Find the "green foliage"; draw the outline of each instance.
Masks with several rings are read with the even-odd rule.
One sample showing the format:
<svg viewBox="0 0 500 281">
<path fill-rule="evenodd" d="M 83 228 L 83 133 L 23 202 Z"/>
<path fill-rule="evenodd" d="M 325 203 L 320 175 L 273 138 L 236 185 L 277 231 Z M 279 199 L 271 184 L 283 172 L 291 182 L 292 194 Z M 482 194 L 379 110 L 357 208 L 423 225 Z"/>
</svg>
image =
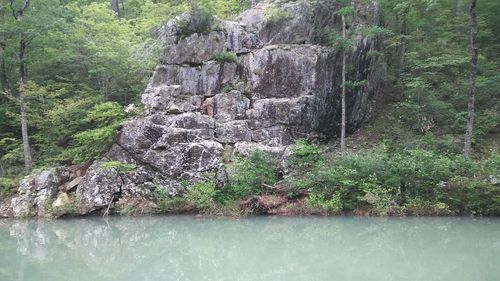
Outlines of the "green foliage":
<svg viewBox="0 0 500 281">
<path fill-rule="evenodd" d="M 191 35 L 196 33 L 201 34 L 208 34 L 213 28 L 215 23 L 215 19 L 212 13 L 208 10 L 196 4 L 192 9 L 190 13 L 191 17 L 187 17 L 179 23 L 178 28 L 178 35 L 182 38 L 187 37 Z"/>
<path fill-rule="evenodd" d="M 118 161 L 107 161 L 109 162 L 105 162 L 100 166 L 104 169 L 109 170 L 113 169 L 120 173 L 129 173 L 135 170 L 136 167 L 133 165 L 125 163 Z"/>
<path fill-rule="evenodd" d="M 217 188 L 215 182 L 200 182 L 191 186 L 187 191 L 185 195 L 187 202 L 194 205 L 198 209 L 202 211 L 207 211 L 214 206 L 217 193 Z"/>
<path fill-rule="evenodd" d="M 219 63 L 233 63 L 237 61 L 237 57 L 235 53 L 224 51 L 226 52 L 218 52 L 214 54 L 213 59 L 214 60 Z"/>
<path fill-rule="evenodd" d="M 157 201 L 157 207 L 158 211 L 163 212 L 182 212 L 186 207 L 187 203 L 186 198 L 179 196 L 176 196 L 172 197 L 166 197 L 161 199 Z"/>
<path fill-rule="evenodd" d="M 342 201 L 340 195 L 341 194 L 332 194 L 331 196 L 327 197 L 326 195 L 322 194 L 312 194 L 306 199 L 306 203 L 315 208 L 317 208 L 327 213 L 328 214 L 339 214 L 342 210 Z"/>
<path fill-rule="evenodd" d="M 319 40 L 319 43 L 326 46 L 332 46 L 339 42 L 343 40 L 342 35 L 336 31 L 330 30 L 324 30 Z"/>
<path fill-rule="evenodd" d="M 306 140 L 300 139 L 295 142 L 296 143 L 292 146 L 293 156 L 291 160 L 291 163 L 300 167 L 307 167 L 315 163 L 320 159 L 322 151 L 320 146 L 314 144 L 308 143 Z"/>
<path fill-rule="evenodd" d="M 366 80 L 354 81 L 349 80 L 345 82 L 345 87 L 348 89 L 358 89 L 364 86 L 366 86 L 367 82 Z"/>
<path fill-rule="evenodd" d="M 392 130 L 402 132 L 411 127 L 417 134 L 432 132 L 445 138 L 451 136 L 463 138 L 465 127 L 470 66 L 470 30 L 469 21 L 463 18 L 469 18 L 468 11 L 469 1 L 408 1 L 385 0 L 381 2 L 384 11 L 385 29 L 391 30 L 386 56 L 389 66 L 387 78 L 392 79 L 402 93 L 401 101 L 387 114 L 390 120 L 395 121 Z M 491 15 L 500 9 L 500 2 L 487 0 L 479 6 L 479 25 L 480 67 L 478 81 L 478 92 L 476 98 L 476 115 L 473 134 L 473 145 L 481 145 L 481 140 L 496 132 L 500 116 L 498 103 L 492 103 L 497 94 L 492 91 L 491 83 L 497 83 L 499 59 L 491 51 L 498 48 L 498 44 L 492 43 L 491 38 L 498 38 L 499 32 L 493 28 L 500 22 Z M 381 30 L 360 30 L 364 32 L 374 33 L 385 32 Z M 393 133 L 389 138 L 395 138 Z"/>
<path fill-rule="evenodd" d="M 169 194 L 167 190 L 161 186 L 159 179 L 155 179 L 152 186 L 147 189 L 150 193 L 157 205 L 158 212 L 174 212 L 196 211 L 204 213 L 210 213 L 216 209 L 218 205 L 216 200 L 220 193 L 215 183 L 211 181 L 201 182 L 196 183 L 190 186 L 186 182 L 186 191 L 180 194 L 174 195 Z"/>
<path fill-rule="evenodd" d="M 379 26 L 371 26 L 367 27 L 361 28 L 355 31 L 356 33 L 368 38 L 373 38 L 379 36 L 390 36 L 394 35 L 392 31 L 383 27 Z"/>
<path fill-rule="evenodd" d="M 0 177 L 0 204 L 6 198 L 15 193 L 16 188 L 18 183 L 18 179 L 12 178 L 6 178 Z"/>
<path fill-rule="evenodd" d="M 47 214 L 49 214 L 53 217 L 58 218 L 62 216 L 71 216 L 78 215 L 79 205 L 76 199 L 75 198 L 71 198 L 69 202 L 61 206 L 57 207 L 55 207 L 51 206 L 51 202 L 45 206 L 45 211 L 46 209 Z"/>
<path fill-rule="evenodd" d="M 157 39 L 156 28 L 165 21 L 189 9 L 185 1 L 169 1 L 137 0 L 123 1 L 128 14 L 117 19 L 112 10 L 109 2 L 80 0 L 70 1 L 49 0 L 41 2 L 32 1 L 25 14 L 22 22 L 17 22 L 11 14 L 10 7 L 6 1 L 0 0 L 1 30 L 5 45 L 5 52 L 0 49 L 0 57 L 6 61 L 5 73 L 9 83 L 8 95 L 0 95 L 0 140 L 6 137 L 21 140 L 19 126 L 19 105 L 17 99 L 17 92 L 19 77 L 18 66 L 19 32 L 23 32 L 27 41 L 29 58 L 26 62 L 29 80 L 22 89 L 26 97 L 30 138 L 35 163 L 37 167 L 65 164 L 74 161 L 97 157 L 100 151 L 105 151 L 117 125 L 112 124 L 114 116 L 106 116 L 104 107 L 103 112 L 97 113 L 102 120 L 93 120 L 88 114 L 95 106 L 112 102 L 125 106 L 139 100 L 139 95 L 147 84 L 161 46 Z M 12 157 L 22 150 L 9 149 L 8 153 L 0 152 L 0 158 L 5 156 L 9 162 L 0 163 L 0 167 L 8 167 L 9 174 L 19 174 L 22 170 L 22 161 L 14 161 Z M 7 168 L 0 172 L 0 176 L 7 174 Z M 14 3 L 14 7 L 21 7 L 20 3 Z"/>
<path fill-rule="evenodd" d="M 407 204 L 410 211 L 416 208 L 415 202 L 425 202 L 426 208 L 440 206 L 443 212 L 467 213 L 490 215 L 498 213 L 498 202 L 500 194 L 500 186 L 492 184 L 489 180 L 490 175 L 498 175 L 498 160 L 474 162 L 464 160 L 461 155 L 447 156 L 431 151 L 419 149 L 398 151 L 393 153 L 383 149 L 374 149 L 354 154 L 336 155 L 318 162 L 314 168 L 303 175 L 292 178 L 289 182 L 301 188 L 309 189 L 314 196 L 310 199 L 314 206 L 327 210 L 332 206 L 341 206 L 342 211 L 347 212 L 357 209 L 369 209 L 379 213 L 385 213 L 402 212 Z M 445 209 L 442 204 L 447 204 Z"/>
<path fill-rule="evenodd" d="M 339 51 L 342 51 L 350 49 L 353 45 L 354 44 L 353 40 L 352 40 L 348 38 L 343 38 L 341 34 L 336 31 L 332 30 L 325 30 L 319 39 L 319 43 L 325 46 L 332 46 L 336 47 Z"/>
<path fill-rule="evenodd" d="M 343 16 L 352 16 L 354 13 L 354 8 L 351 6 L 346 6 L 336 11 L 336 14 Z"/>
<path fill-rule="evenodd" d="M 5 163 L 14 163 L 18 162 L 22 160 L 22 150 L 21 141 L 17 139 L 8 137 L 0 139 L 0 160 Z"/>
<path fill-rule="evenodd" d="M 278 179 L 277 174 L 277 168 L 275 163 L 270 155 L 262 151 L 256 150 L 247 158 L 242 158 L 238 159 L 234 166 L 234 170 L 230 174 L 229 183 L 226 192 L 229 197 L 238 198 L 242 198 L 254 195 L 259 195 L 262 191 L 263 185 L 271 185 L 277 182 Z"/>
<path fill-rule="evenodd" d="M 88 113 L 84 120 L 90 127 L 90 128 L 73 136 L 73 142 L 71 148 L 66 151 L 68 157 L 72 156 L 73 162 L 80 162 L 97 157 L 112 144 L 116 131 L 125 116 L 123 109 L 119 104 L 111 102 L 96 105 L 92 111 Z"/>
<path fill-rule="evenodd" d="M 290 17 L 290 14 L 285 10 L 280 8 L 275 5 L 270 5 L 266 7 L 265 14 L 265 18 L 270 24 L 282 22 L 283 21 Z"/>
<path fill-rule="evenodd" d="M 232 19 L 244 10 L 250 8 L 251 4 L 251 0 L 197 0 L 192 2 L 193 9 L 198 8 L 204 9 L 211 14 L 223 19 Z"/>
</svg>

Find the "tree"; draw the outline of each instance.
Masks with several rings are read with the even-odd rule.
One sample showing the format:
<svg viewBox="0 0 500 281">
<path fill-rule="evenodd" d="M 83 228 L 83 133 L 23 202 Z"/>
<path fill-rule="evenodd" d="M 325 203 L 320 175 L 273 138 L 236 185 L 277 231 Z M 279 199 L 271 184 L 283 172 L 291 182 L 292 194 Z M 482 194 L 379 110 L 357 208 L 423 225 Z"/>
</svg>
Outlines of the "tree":
<svg viewBox="0 0 500 281">
<path fill-rule="evenodd" d="M 27 79 L 28 72 L 27 71 L 27 43 L 24 32 L 21 25 L 23 24 L 24 15 L 30 4 L 30 0 L 24 0 L 22 6 L 19 8 L 15 8 L 15 0 L 10 0 L 10 7 L 14 18 L 20 27 L 20 31 L 18 32 L 19 40 L 19 54 L 18 52 L 19 60 L 19 99 L 21 118 L 21 128 L 25 170 L 29 172 L 32 168 L 33 163 L 32 161 L 31 150 L 29 142 L 28 128 L 28 124 L 25 100 L 24 89 Z"/>
<path fill-rule="evenodd" d="M 112 4 L 113 10 L 115 14 L 116 18 L 120 18 L 120 12 L 119 1 L 117 0 L 112 0 Z"/>
<path fill-rule="evenodd" d="M 0 26 L 3 26 L 0 30 L 0 80 L 1 88 L 2 92 L 7 92 L 8 90 L 8 83 L 6 65 L 6 49 L 5 32 L 3 28 L 3 27 L 5 23 L 5 8 L 2 6 L 0 6 Z"/>
<path fill-rule="evenodd" d="M 345 152 L 346 148 L 346 140 L 345 142 L 346 134 L 346 91 L 347 85 L 346 81 L 347 53 L 351 44 L 351 40 L 347 38 L 347 32 L 346 34 L 347 26 L 346 17 L 347 17 L 353 14 L 354 10 L 352 6 L 348 5 L 338 10 L 337 14 L 341 16 L 341 21 L 342 37 L 339 45 L 341 49 L 342 53 L 342 74 L 341 97 L 341 133 L 340 140 L 341 152 Z"/>
<path fill-rule="evenodd" d="M 470 10 L 471 28 L 470 26 L 471 33 L 470 37 L 471 43 L 471 63 L 470 84 L 468 106 L 467 120 L 466 131 L 464 139 L 464 154 L 465 158 L 469 159 L 472 150 L 471 146 L 473 129 L 474 118 L 476 89 L 476 84 L 478 64 L 478 49 L 477 40 L 478 28 L 476 8 L 476 0 L 471 0 Z"/>
<path fill-rule="evenodd" d="M 341 141 L 340 139 L 341 147 L 341 151 L 345 153 L 346 147 L 345 139 L 346 123 L 346 50 L 344 49 L 342 53 L 342 86 L 341 105 L 342 109 L 340 110 L 342 111 L 341 115 Z M 346 24 L 345 15 L 341 14 L 342 22 L 342 36 L 343 40 L 346 40 Z"/>
</svg>

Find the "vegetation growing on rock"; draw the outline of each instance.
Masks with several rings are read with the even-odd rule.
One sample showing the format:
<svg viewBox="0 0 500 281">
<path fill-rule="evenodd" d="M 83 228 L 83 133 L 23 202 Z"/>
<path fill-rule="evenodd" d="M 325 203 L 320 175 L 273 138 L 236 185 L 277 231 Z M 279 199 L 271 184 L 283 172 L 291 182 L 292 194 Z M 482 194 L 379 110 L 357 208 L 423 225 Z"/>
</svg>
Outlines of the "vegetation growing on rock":
<svg viewBox="0 0 500 281">
<path fill-rule="evenodd" d="M 0 111 L 0 216 L 9 208 L 20 214 L 79 214 L 114 209 L 123 214 L 194 212 L 213 214 L 312 214 L 431 215 L 500 215 L 500 162 L 498 154 L 499 105 L 498 101 L 500 28 L 500 2 L 492 0 L 481 1 L 476 7 L 479 51 L 477 82 L 470 80 L 470 44 L 469 1 L 339 1 L 265 1 L 232 21 L 226 21 L 250 6 L 250 1 L 223 0 L 211 1 L 126 1 L 127 13 L 107 1 L 35 1 L 0 1 L 0 81 L 2 88 Z M 467 159 L 462 156 L 467 113 L 469 84 L 476 85 L 474 123 Z M 71 171 L 43 173 L 47 167 L 74 164 L 95 160 L 88 172 L 81 174 Z M 341 133 L 341 114 L 346 116 L 345 128 L 348 135 L 341 154 L 335 140 Z M 162 48 L 161 59 L 143 95 L 144 113 L 137 104 Z M 68 191 L 70 203 L 55 208 L 47 204 Z M 50 186 L 39 186 L 29 179 L 65 178 Z M 17 189 L 19 180 L 26 176 L 32 157 L 35 170 L 24 182 L 24 188 Z M 340 19 L 342 7 L 350 4 L 348 18 Z M 341 93 L 345 92 L 345 115 L 340 111 Z M 62 187 L 66 181 L 76 181 L 69 191 Z M 11 15 L 12 11 L 23 11 L 21 20 Z"/>
</svg>

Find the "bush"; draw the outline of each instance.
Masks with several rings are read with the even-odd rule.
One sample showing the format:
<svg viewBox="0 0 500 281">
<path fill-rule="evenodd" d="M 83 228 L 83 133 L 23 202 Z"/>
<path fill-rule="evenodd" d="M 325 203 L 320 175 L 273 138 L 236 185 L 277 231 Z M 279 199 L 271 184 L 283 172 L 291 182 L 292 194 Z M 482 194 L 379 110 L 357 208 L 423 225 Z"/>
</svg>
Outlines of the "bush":
<svg viewBox="0 0 500 281">
<path fill-rule="evenodd" d="M 234 167 L 234 170 L 232 174 L 229 178 L 229 183 L 226 192 L 229 197 L 240 198 L 261 194 L 263 185 L 271 185 L 277 182 L 278 178 L 276 164 L 270 155 L 264 152 L 257 150 L 251 154 L 248 158 L 238 159 Z"/>
<path fill-rule="evenodd" d="M 324 30 L 320 36 L 315 41 L 320 44 L 326 46 L 332 46 L 343 40 L 342 35 L 337 32 L 338 31 L 332 30 Z"/>
<path fill-rule="evenodd" d="M 208 34 L 213 28 L 214 22 L 215 24 L 215 19 L 211 12 L 199 6 L 193 7 L 189 17 L 183 21 L 179 23 L 178 28 L 178 36 L 184 38 L 196 33 L 201 34 Z"/>
<path fill-rule="evenodd" d="M 179 196 L 176 196 L 172 197 L 166 197 L 157 201 L 157 207 L 158 211 L 163 212 L 180 212 L 186 209 L 187 203 L 187 202 L 186 198 Z"/>
<path fill-rule="evenodd" d="M 219 63 L 233 63 L 237 61 L 237 57 L 235 53 L 229 52 L 219 52 L 214 54 L 213 59 L 214 60 Z"/>
<path fill-rule="evenodd" d="M 119 173 L 129 173 L 136 169 L 137 168 L 133 165 L 125 163 L 118 161 L 109 161 L 102 164 L 101 167 L 106 170 L 115 170 Z"/>
<path fill-rule="evenodd" d="M 6 198 L 12 195 L 16 192 L 16 188 L 18 184 L 18 179 L 16 178 L 6 178 L 0 177 L 0 203 Z"/>
<path fill-rule="evenodd" d="M 188 189 L 185 195 L 187 202 L 194 205 L 198 209 L 202 211 L 207 211 L 214 206 L 215 202 L 215 198 L 217 194 L 217 190 L 215 182 L 201 182 L 195 184 Z"/>
<path fill-rule="evenodd" d="M 299 176 L 293 177 L 289 182 L 297 187 L 309 189 L 314 196 L 311 200 L 319 207 L 323 201 L 323 209 L 328 209 L 333 198 L 342 203 L 334 205 L 345 211 L 352 211 L 356 209 L 370 209 L 380 214 L 397 212 L 399 208 L 407 207 L 410 213 L 420 214 L 425 213 L 443 214 L 452 212 L 457 213 L 491 215 L 500 213 L 500 186 L 491 183 L 490 177 L 498 175 L 499 162 L 498 156 L 486 161 L 467 161 L 461 155 L 447 156 L 431 151 L 420 149 L 404 150 L 391 153 L 385 149 L 375 149 L 352 154 L 336 155 L 319 161 L 308 171 Z"/>
<path fill-rule="evenodd" d="M 315 208 L 317 208 L 327 213 L 328 214 L 337 214 L 341 212 L 343 208 L 342 207 L 342 202 L 341 198 L 339 194 L 335 194 L 328 198 L 323 194 L 312 194 L 306 199 L 306 203 Z"/>
<path fill-rule="evenodd" d="M 293 156 L 291 160 L 291 165 L 297 165 L 301 167 L 306 167 L 311 165 L 317 162 L 320 158 L 322 152 L 321 148 L 317 145 L 309 143 L 304 140 L 297 140 L 293 146 L 292 145 Z"/>
<path fill-rule="evenodd" d="M 266 8 L 265 13 L 265 18 L 269 23 L 274 24 L 278 23 L 287 19 L 291 16 L 286 10 L 280 8 L 275 5 L 270 5 Z"/>
<path fill-rule="evenodd" d="M 488 179 L 483 179 L 464 177 L 456 177 L 446 183 L 445 189 L 441 200 L 445 202 L 452 209 L 459 213 L 464 214 L 487 215 L 500 215 L 500 187 L 498 185 L 491 184 Z"/>
</svg>

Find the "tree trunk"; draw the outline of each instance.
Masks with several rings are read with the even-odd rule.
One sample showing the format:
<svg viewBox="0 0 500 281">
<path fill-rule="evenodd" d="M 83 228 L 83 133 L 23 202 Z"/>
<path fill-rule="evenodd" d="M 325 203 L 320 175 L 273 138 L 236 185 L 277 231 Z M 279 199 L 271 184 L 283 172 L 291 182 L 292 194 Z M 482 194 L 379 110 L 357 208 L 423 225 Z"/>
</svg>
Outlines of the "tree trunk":
<svg viewBox="0 0 500 281">
<path fill-rule="evenodd" d="M 119 18 L 120 16 L 120 11 L 119 4 L 118 0 L 112 0 L 112 7 L 115 14 L 116 18 Z"/>
<path fill-rule="evenodd" d="M 19 33 L 19 73 L 20 77 L 19 86 L 19 96 L 21 119 L 21 128 L 25 169 L 28 173 L 32 168 L 32 164 L 31 149 L 29 144 L 28 125 L 24 92 L 27 79 L 27 45 L 24 32 L 21 30 Z M 17 11 L 14 7 L 14 1 L 10 0 L 10 5 L 14 17 L 20 26 L 24 17 L 24 13 L 29 6 L 31 0 L 25 0 L 22 8 Z"/>
<path fill-rule="evenodd" d="M 0 60 L 0 78 L 1 88 L 2 92 L 8 92 L 9 87 L 7 75 L 6 71 L 5 52 L 5 44 L 4 42 L 0 42 L 0 51 L 1 55 Z M 1 38 L 1 34 L 0 36 Z"/>
<path fill-rule="evenodd" d="M 127 15 L 126 12 L 125 7 L 124 0 L 121 0 L 122 12 L 123 12 L 123 16 L 125 19 Z"/>
<path fill-rule="evenodd" d="M 342 59 L 342 86 L 341 107 L 342 107 L 341 112 L 342 117 L 341 118 L 341 151 L 345 153 L 346 147 L 345 139 L 346 125 L 346 84 L 345 86 L 346 80 L 346 50 L 343 50 Z M 346 16 L 342 15 L 342 36 L 344 41 L 346 38 L 346 22 L 345 17 Z"/>
<path fill-rule="evenodd" d="M 471 24 L 471 62 L 470 85 L 468 107 L 467 123 L 466 127 L 466 131 L 464 139 L 464 157 L 469 160 L 472 150 L 471 146 L 473 130 L 474 117 L 476 88 L 476 83 L 478 64 L 478 54 L 477 37 L 478 29 L 476 9 L 476 4 L 477 0 L 471 0 L 470 12 Z"/>
<path fill-rule="evenodd" d="M 7 92 L 9 87 L 6 69 L 5 53 L 6 47 L 5 39 L 5 35 L 3 31 L 0 31 L 0 78 L 1 88 L 2 92 Z M 4 9 L 0 7 L 0 25 L 3 25 L 5 20 L 4 17 Z"/>
<path fill-rule="evenodd" d="M 401 33 L 403 36 L 400 47 L 399 52 L 399 60 L 398 65 L 397 78 L 399 79 L 404 70 L 405 64 L 406 49 L 407 45 L 405 36 L 407 35 L 407 28 L 406 15 L 403 20 L 401 29 Z"/>
<path fill-rule="evenodd" d="M 32 165 L 31 149 L 29 144 L 28 125 L 24 92 L 25 85 L 27 81 L 27 67 L 26 63 L 27 55 L 27 47 L 24 34 L 22 31 L 20 34 L 20 52 L 19 50 L 20 68 L 19 67 L 20 75 L 19 96 L 21 119 L 22 139 L 24 155 L 24 162 L 26 171 L 31 171 Z"/>
</svg>

